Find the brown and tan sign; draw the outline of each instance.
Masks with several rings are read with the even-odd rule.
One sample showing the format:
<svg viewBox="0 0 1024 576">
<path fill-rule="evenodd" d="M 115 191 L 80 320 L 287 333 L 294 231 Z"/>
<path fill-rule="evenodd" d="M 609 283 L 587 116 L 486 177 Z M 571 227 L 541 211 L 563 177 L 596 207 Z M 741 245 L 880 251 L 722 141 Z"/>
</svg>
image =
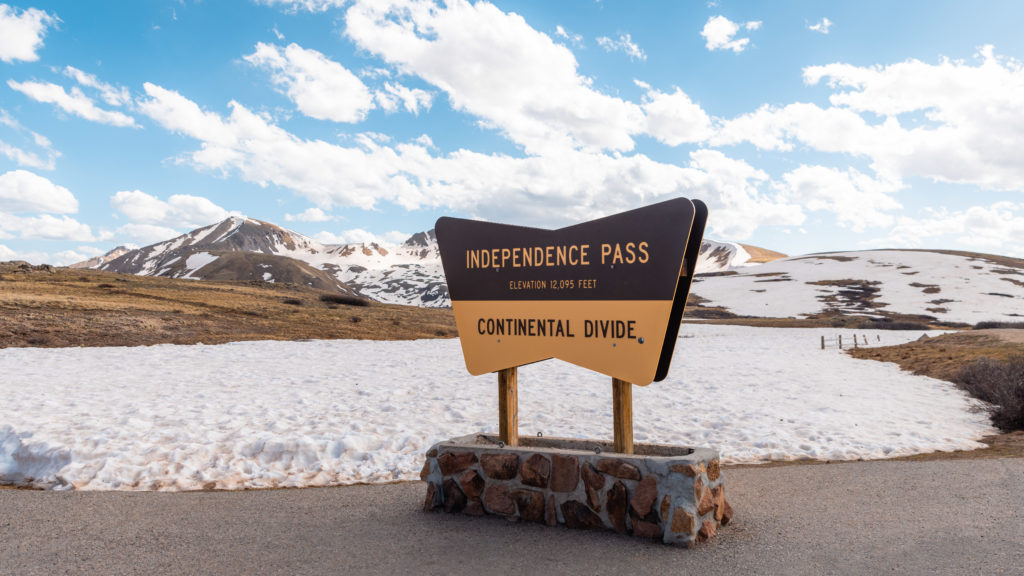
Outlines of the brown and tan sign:
<svg viewBox="0 0 1024 576">
<path fill-rule="evenodd" d="M 547 230 L 443 217 L 434 226 L 468 372 L 479 375 L 555 357 L 634 384 L 645 385 L 666 377 L 706 223 L 707 209 L 702 202 L 681 198 L 557 230 Z"/>
</svg>

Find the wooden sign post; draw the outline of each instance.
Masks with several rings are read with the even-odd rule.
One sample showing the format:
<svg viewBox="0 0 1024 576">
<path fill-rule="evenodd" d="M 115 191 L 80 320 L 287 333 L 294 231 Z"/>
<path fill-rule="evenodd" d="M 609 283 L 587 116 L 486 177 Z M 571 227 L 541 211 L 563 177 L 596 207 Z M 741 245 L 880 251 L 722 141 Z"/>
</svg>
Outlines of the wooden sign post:
<svg viewBox="0 0 1024 576">
<path fill-rule="evenodd" d="M 519 446 L 518 426 L 517 366 L 498 371 L 499 393 L 499 434 L 500 440 L 509 446 Z"/>
<path fill-rule="evenodd" d="M 632 453 L 632 385 L 644 386 L 667 376 L 706 223 L 707 209 L 703 202 L 680 198 L 557 230 L 548 230 L 442 217 L 435 226 L 453 310 L 468 371 L 474 375 L 499 372 L 499 427 L 501 441 L 510 446 L 518 446 L 517 413 L 517 367 L 555 357 L 613 377 L 615 451 Z"/>
</svg>

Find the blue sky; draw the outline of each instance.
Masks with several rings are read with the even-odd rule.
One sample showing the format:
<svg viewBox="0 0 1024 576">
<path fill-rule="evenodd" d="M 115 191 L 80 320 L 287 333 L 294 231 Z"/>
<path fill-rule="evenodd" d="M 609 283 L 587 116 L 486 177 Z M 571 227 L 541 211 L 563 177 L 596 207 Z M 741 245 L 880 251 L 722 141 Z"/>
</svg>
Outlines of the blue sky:
<svg viewBox="0 0 1024 576">
<path fill-rule="evenodd" d="M 68 264 L 125 244 L 146 245 L 238 213 L 273 222 L 329 243 L 374 240 L 394 242 L 430 227 L 443 214 L 532 226 L 557 227 L 679 196 L 703 199 L 711 208 L 708 236 L 794 253 L 890 247 L 958 249 L 1024 256 L 1024 90 L 1022 5 L 1015 2 L 774 2 L 470 2 L 319 0 L 208 1 L 0 3 L 0 258 Z"/>
</svg>

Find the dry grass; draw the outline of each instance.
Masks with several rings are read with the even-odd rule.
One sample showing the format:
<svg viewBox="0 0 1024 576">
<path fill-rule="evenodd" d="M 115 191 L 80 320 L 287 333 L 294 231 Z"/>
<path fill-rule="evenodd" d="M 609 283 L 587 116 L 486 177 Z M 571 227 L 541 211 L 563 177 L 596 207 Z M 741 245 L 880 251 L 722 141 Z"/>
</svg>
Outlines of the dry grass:
<svg viewBox="0 0 1024 576">
<path fill-rule="evenodd" d="M 749 263 L 765 263 L 788 257 L 785 254 L 762 248 L 745 244 L 739 244 L 750 256 Z"/>
<path fill-rule="evenodd" d="M 848 352 L 855 357 L 897 363 L 902 369 L 915 373 L 949 381 L 953 381 L 959 371 L 965 366 L 983 358 L 1001 361 L 1005 361 L 1024 352 L 1024 342 L 1015 342 L 1002 336 L 1002 330 L 974 330 L 943 335 L 896 346 L 856 349 Z"/>
<path fill-rule="evenodd" d="M 349 338 L 390 340 L 457 336 L 451 309 L 429 309 L 373 303 L 365 307 L 320 300 L 326 292 L 308 287 L 284 284 L 196 281 L 126 275 L 94 270 L 50 269 L 23 269 L 11 264 L 0 264 L 0 347 L 41 347 L 219 343 L 246 340 L 285 340 Z"/>
</svg>

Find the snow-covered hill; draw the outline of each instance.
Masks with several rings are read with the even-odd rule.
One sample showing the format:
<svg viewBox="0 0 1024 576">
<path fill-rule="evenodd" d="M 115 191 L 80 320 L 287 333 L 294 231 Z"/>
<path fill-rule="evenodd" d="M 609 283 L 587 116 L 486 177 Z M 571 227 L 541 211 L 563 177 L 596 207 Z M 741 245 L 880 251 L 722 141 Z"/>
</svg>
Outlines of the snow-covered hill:
<svg viewBox="0 0 1024 576">
<path fill-rule="evenodd" d="M 266 222 L 244 217 L 231 217 L 219 223 L 192 231 L 179 237 L 124 253 L 113 259 L 108 258 L 88 266 L 122 273 L 192 279 L 253 280 L 300 283 L 323 289 L 359 294 L 381 302 L 442 308 L 450 303 L 434 230 L 416 233 L 399 246 L 384 246 L 374 243 L 326 245 L 303 235 Z M 697 264 L 697 273 L 721 272 L 754 263 L 748 248 L 740 244 L 704 240 Z M 230 255 L 240 252 L 258 254 L 259 257 L 242 258 Z M 762 250 L 771 257 L 783 255 Z"/>
<path fill-rule="evenodd" d="M 68 267 L 77 269 L 90 268 L 98 268 L 102 265 L 115 259 L 131 251 L 132 249 L 125 246 L 119 246 L 102 255 L 91 258 L 87 260 L 72 264 Z"/>
<path fill-rule="evenodd" d="M 753 268 L 739 269 L 727 274 L 696 278 L 691 292 L 708 301 L 703 305 L 721 307 L 739 316 L 772 317 L 803 317 L 832 314 L 857 314 L 880 317 L 895 314 L 919 316 L 945 322 L 974 323 L 987 320 L 1024 320 L 1024 260 L 978 254 L 909 250 L 879 250 L 875 251 L 828 253 L 782 259 Z"/>
</svg>

